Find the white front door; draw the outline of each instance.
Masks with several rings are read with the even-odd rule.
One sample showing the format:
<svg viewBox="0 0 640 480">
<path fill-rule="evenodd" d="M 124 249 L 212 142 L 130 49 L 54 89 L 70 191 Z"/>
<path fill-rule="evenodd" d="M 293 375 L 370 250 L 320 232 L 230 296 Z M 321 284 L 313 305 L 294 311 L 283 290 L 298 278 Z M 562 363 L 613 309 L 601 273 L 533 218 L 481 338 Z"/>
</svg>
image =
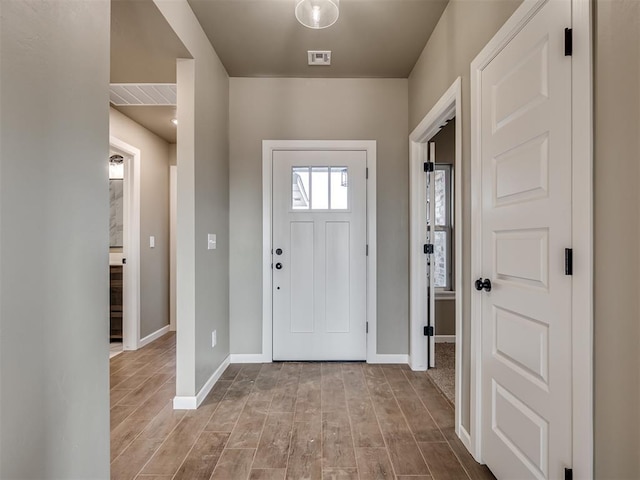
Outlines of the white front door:
<svg viewBox="0 0 640 480">
<path fill-rule="evenodd" d="M 571 5 L 569 1 L 549 0 L 529 21 L 507 46 L 498 53 L 481 74 L 481 125 L 480 129 L 482 193 L 482 276 L 475 285 L 482 297 L 482 458 L 497 477 L 507 479 L 563 479 L 565 468 L 571 466 L 572 457 L 571 276 L 565 275 L 565 249 L 571 247 L 571 175 L 572 163 L 571 140 L 571 57 L 564 54 L 564 28 L 571 26 Z"/>
<path fill-rule="evenodd" d="M 273 360 L 366 360 L 366 151 L 301 150 L 297 151 L 273 151 L 272 257 L 273 267 Z"/>
</svg>

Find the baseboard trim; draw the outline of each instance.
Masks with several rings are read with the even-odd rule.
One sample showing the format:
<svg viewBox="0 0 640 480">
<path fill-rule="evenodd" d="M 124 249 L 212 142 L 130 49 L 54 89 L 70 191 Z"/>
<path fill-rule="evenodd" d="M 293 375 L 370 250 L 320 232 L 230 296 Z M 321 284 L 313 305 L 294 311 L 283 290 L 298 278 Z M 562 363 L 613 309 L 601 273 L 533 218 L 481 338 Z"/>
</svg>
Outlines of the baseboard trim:
<svg viewBox="0 0 640 480">
<path fill-rule="evenodd" d="M 368 358 L 367 359 L 367 363 L 374 364 L 409 364 L 409 354 L 375 354 Z"/>
<path fill-rule="evenodd" d="M 471 439 L 470 435 L 465 428 L 461 425 L 459 425 L 459 429 L 456 433 L 458 434 L 458 436 L 469 452 L 471 452 Z"/>
<path fill-rule="evenodd" d="M 230 363 L 272 363 L 272 359 L 263 354 L 230 354 Z"/>
<path fill-rule="evenodd" d="M 435 335 L 435 343 L 456 343 L 456 335 Z"/>
<path fill-rule="evenodd" d="M 204 400 L 230 363 L 230 356 L 227 356 L 220 366 L 214 372 L 197 394 L 196 396 L 175 396 L 173 400 L 173 406 L 174 410 L 195 410 Z"/>
<path fill-rule="evenodd" d="M 145 346 L 164 335 L 170 331 L 170 326 L 166 324 L 166 326 L 147 336 L 139 340 L 138 348 L 141 348 Z"/>
</svg>

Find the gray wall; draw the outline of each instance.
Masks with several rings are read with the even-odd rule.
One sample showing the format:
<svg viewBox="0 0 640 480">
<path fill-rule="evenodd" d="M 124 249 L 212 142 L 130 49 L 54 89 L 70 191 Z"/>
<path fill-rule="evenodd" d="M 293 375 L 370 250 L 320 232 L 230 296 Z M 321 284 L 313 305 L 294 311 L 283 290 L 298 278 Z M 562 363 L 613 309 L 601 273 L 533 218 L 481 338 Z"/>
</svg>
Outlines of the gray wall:
<svg viewBox="0 0 640 480">
<path fill-rule="evenodd" d="M 262 345 L 262 139 L 344 139 L 377 140 L 378 286 L 378 353 L 408 353 L 408 140 L 407 79 L 320 79 L 232 78 L 230 92 L 231 131 L 230 135 L 231 155 L 231 240 L 230 263 L 231 352 L 236 353 L 260 353 Z"/>
<path fill-rule="evenodd" d="M 108 304 L 108 226 L 109 204 L 107 166 L 108 150 L 109 1 L 61 2 L 24 0 L 0 2 L 0 263 L 0 479 L 103 479 L 109 477 Z"/>
<path fill-rule="evenodd" d="M 167 142 L 113 108 L 109 109 L 110 135 L 141 150 L 140 163 L 140 328 L 140 338 L 144 338 L 169 324 L 169 150 L 169 146 Z M 155 236 L 155 248 L 149 248 L 149 236 Z"/>
<path fill-rule="evenodd" d="M 177 73 L 178 103 L 178 120 L 177 165 L 178 169 L 177 222 L 177 394 L 181 396 L 194 396 L 229 355 L 229 77 L 186 1 L 153 0 L 194 59 L 179 60 Z M 217 234 L 217 250 L 207 250 L 207 233 Z M 212 349 L 211 340 L 213 330 L 217 331 L 217 346 Z"/>
<path fill-rule="evenodd" d="M 462 261 L 463 302 L 462 323 L 463 336 L 462 355 L 463 359 L 462 424 L 469 430 L 470 412 L 469 390 L 470 386 L 470 337 L 468 333 L 470 326 L 470 284 L 469 269 L 471 240 L 469 234 L 464 233 L 470 231 L 470 86 L 470 63 L 521 3 L 521 0 L 451 0 L 443 14 L 409 78 L 409 114 L 411 131 L 417 125 L 450 86 L 458 76 L 462 77 L 462 118 L 456 120 L 462 129 L 462 171 L 456 173 L 463 176 L 462 206 L 463 214 L 461 235 L 463 244 Z"/>
<path fill-rule="evenodd" d="M 594 180 L 595 190 L 595 415 L 595 479 L 640 479 L 640 368 L 639 345 L 640 305 L 638 300 L 640 289 L 640 218 L 639 213 L 640 197 L 638 185 L 640 168 L 640 5 L 637 0 L 599 1 L 595 2 L 595 136 Z"/>
</svg>

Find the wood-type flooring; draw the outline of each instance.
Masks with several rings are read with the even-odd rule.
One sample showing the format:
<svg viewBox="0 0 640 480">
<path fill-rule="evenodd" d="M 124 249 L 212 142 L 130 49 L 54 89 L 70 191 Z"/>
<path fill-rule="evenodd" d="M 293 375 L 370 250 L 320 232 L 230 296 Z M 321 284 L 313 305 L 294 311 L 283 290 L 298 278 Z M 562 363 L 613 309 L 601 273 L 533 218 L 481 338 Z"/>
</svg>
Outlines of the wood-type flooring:
<svg viewBox="0 0 640 480">
<path fill-rule="evenodd" d="M 474 461 L 454 433 L 454 410 L 424 372 L 412 372 L 407 366 L 354 363 L 298 363 L 230 364 L 198 410 L 174 410 L 171 403 L 175 393 L 175 334 L 170 333 L 136 352 L 124 352 L 111 359 L 111 479 L 163 480 L 178 479 L 273 480 L 293 479 L 356 480 L 382 479 L 413 480 L 493 479 L 491 472 Z"/>
</svg>

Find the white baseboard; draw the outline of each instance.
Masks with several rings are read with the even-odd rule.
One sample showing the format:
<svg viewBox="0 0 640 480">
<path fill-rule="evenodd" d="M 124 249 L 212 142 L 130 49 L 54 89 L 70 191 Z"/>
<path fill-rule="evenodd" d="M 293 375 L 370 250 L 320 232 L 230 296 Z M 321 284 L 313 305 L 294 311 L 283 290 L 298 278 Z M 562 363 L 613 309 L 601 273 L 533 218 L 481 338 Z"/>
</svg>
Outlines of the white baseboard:
<svg viewBox="0 0 640 480">
<path fill-rule="evenodd" d="M 263 354 L 230 354 L 230 363 L 272 363 L 272 359 Z"/>
<path fill-rule="evenodd" d="M 197 409 L 197 396 L 175 396 L 173 400 L 173 410 L 193 410 Z"/>
<path fill-rule="evenodd" d="M 456 335 L 435 335 L 435 343 L 456 343 Z"/>
<path fill-rule="evenodd" d="M 145 346 L 164 335 L 169 332 L 170 326 L 168 325 L 147 336 L 139 340 L 138 348 L 141 348 Z"/>
<path fill-rule="evenodd" d="M 405 354 L 376 354 L 367 359 L 367 363 L 374 364 L 409 364 L 409 355 Z"/>
<path fill-rule="evenodd" d="M 174 410 L 192 410 L 197 409 L 199 405 L 203 402 L 206 397 L 210 392 L 217 381 L 221 376 L 230 363 L 230 356 L 227 356 L 220 366 L 216 370 L 207 381 L 197 394 L 196 396 L 176 396 L 173 400 L 173 406 Z"/>
<path fill-rule="evenodd" d="M 471 443 L 471 439 L 470 435 L 467 431 L 462 425 L 458 425 L 458 429 L 456 429 L 456 433 L 460 439 L 463 444 L 470 453 L 472 452 Z"/>
</svg>

